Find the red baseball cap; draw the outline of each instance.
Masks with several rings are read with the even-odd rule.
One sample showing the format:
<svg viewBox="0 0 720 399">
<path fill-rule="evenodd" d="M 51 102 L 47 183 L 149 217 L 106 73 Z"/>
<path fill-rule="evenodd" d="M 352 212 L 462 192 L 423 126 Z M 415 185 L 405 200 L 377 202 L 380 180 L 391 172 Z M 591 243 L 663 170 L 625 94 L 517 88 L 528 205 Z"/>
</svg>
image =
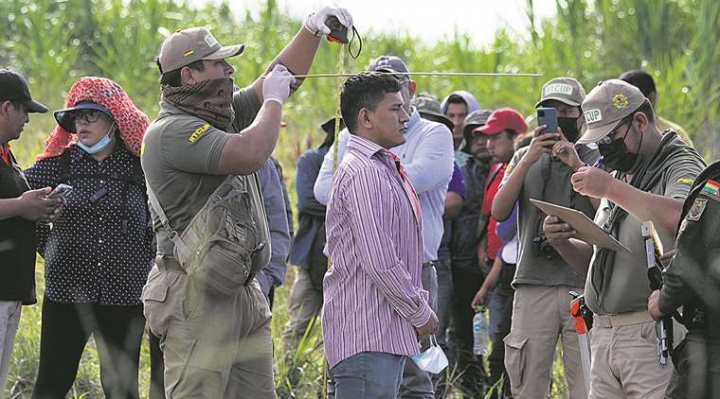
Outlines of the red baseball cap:
<svg viewBox="0 0 720 399">
<path fill-rule="evenodd" d="M 522 115 L 514 109 L 506 107 L 495 110 L 490 115 L 485 125 L 476 128 L 472 132 L 488 135 L 496 135 L 508 129 L 514 130 L 519 133 L 523 133 L 527 131 L 528 127 Z"/>
</svg>

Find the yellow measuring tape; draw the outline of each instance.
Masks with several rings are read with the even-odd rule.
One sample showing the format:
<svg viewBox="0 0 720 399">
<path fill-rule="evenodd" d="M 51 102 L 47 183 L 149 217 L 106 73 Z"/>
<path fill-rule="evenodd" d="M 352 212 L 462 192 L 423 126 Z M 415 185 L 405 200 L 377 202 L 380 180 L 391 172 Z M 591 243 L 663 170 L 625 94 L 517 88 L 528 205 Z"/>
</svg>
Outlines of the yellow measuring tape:
<svg viewBox="0 0 720 399">
<path fill-rule="evenodd" d="M 333 153 L 333 176 L 338 167 L 339 159 L 338 161 L 339 153 L 338 147 L 339 145 L 339 138 L 341 114 L 341 93 L 343 82 L 344 84 L 343 77 L 345 74 L 345 51 L 346 47 L 345 43 L 340 45 L 339 60 L 339 75 L 337 78 L 337 104 L 335 114 L 334 132 Z M 328 371 L 329 366 L 326 361 L 323 370 L 323 382 L 325 386 L 323 390 L 323 399 L 327 399 L 329 386 Z M 331 259 L 328 255 L 328 270 L 331 265 Z"/>
</svg>

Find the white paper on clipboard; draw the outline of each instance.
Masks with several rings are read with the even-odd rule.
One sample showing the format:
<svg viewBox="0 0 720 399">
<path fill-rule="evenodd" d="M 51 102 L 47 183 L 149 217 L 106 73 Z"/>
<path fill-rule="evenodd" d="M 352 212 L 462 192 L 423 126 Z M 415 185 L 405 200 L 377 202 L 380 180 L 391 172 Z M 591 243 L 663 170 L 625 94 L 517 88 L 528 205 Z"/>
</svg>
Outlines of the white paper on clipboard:
<svg viewBox="0 0 720 399">
<path fill-rule="evenodd" d="M 620 252 L 632 253 L 632 251 L 606 232 L 583 213 L 577 210 L 546 202 L 535 199 L 530 199 L 530 202 L 546 214 L 551 216 L 555 216 L 567 223 L 576 231 L 582 240 L 590 244 Z"/>
</svg>

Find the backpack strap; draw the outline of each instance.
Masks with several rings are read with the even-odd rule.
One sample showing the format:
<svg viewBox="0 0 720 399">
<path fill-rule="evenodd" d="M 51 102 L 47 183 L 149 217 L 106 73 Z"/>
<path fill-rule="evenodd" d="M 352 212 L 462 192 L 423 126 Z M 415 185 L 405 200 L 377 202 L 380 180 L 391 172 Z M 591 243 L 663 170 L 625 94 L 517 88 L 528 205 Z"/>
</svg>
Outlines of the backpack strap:
<svg viewBox="0 0 720 399">
<path fill-rule="evenodd" d="M 69 178 L 70 172 L 71 156 L 69 147 L 68 149 L 67 147 L 59 157 L 60 167 L 60 182 L 67 184 Z"/>
</svg>

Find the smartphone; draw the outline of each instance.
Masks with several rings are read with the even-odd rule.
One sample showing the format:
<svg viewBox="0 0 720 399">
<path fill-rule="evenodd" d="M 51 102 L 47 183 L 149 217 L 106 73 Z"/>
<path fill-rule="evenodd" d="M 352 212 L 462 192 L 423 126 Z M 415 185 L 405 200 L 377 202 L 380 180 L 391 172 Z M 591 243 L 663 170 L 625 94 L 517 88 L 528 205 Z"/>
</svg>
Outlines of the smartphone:
<svg viewBox="0 0 720 399">
<path fill-rule="evenodd" d="M 558 132 L 558 126 L 557 113 L 555 108 L 539 107 L 541 108 L 537 108 L 537 118 L 538 126 L 546 125 L 546 127 L 542 133 L 554 133 Z"/>
<path fill-rule="evenodd" d="M 48 198 L 54 199 L 59 198 L 66 198 L 69 193 L 73 191 L 73 187 L 69 185 L 60 183 L 48 196 Z"/>
</svg>

